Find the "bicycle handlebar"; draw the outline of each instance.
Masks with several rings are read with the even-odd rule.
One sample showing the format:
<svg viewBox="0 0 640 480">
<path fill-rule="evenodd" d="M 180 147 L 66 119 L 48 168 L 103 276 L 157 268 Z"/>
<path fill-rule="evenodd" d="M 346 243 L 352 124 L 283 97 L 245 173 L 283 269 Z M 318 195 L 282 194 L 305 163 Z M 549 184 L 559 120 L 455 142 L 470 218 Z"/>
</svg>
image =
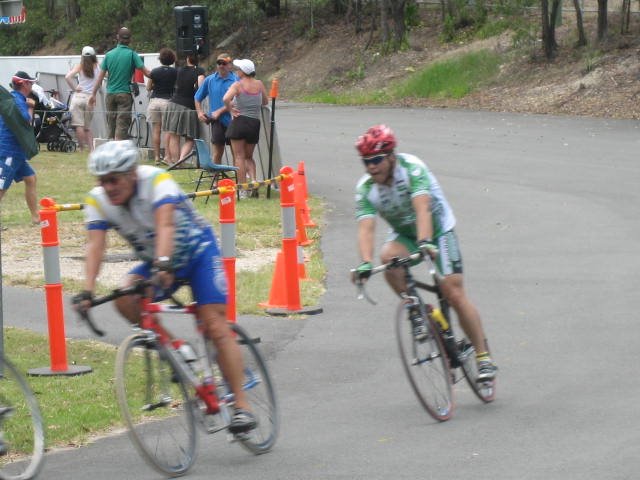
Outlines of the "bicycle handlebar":
<svg viewBox="0 0 640 480">
<path fill-rule="evenodd" d="M 374 275 L 391 269 L 409 266 L 417 260 L 425 260 L 428 264 L 430 274 L 438 280 L 440 276 L 436 268 L 433 260 L 429 255 L 425 255 L 421 252 L 416 252 L 404 257 L 393 257 L 390 262 L 372 268 L 370 275 Z M 357 299 L 360 300 L 364 298 L 373 305 L 377 304 L 368 294 L 365 288 L 366 282 L 361 279 L 356 278 L 354 282 L 358 289 Z M 351 269 L 350 271 L 353 276 L 357 269 Z"/>
<path fill-rule="evenodd" d="M 111 293 L 102 297 L 95 298 L 91 300 L 91 308 L 111 301 L 117 298 L 124 296 L 136 294 L 144 294 L 146 289 L 154 284 L 150 281 L 147 280 L 138 282 L 131 286 L 113 290 Z M 105 331 L 99 328 L 89 314 L 89 310 L 77 312 L 81 319 L 84 320 L 95 335 L 102 337 L 106 335 Z"/>
</svg>

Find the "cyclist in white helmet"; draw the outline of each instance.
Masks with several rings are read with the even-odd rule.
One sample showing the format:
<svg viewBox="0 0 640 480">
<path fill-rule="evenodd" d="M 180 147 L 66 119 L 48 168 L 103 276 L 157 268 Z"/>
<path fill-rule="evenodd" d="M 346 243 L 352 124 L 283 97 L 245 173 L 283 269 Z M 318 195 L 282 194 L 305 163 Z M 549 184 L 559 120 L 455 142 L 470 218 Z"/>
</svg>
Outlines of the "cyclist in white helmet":
<svg viewBox="0 0 640 480">
<path fill-rule="evenodd" d="M 227 324 L 226 307 L 227 284 L 216 238 L 212 228 L 196 211 L 192 204 L 168 172 L 156 167 L 138 164 L 138 150 L 130 140 L 107 142 L 94 150 L 89 158 L 89 171 L 97 177 L 98 185 L 89 192 L 86 202 L 85 218 L 88 234 L 86 250 L 86 277 L 83 291 L 73 300 L 79 310 L 89 308 L 106 245 L 106 232 L 112 227 L 130 244 L 135 254 L 143 262 L 129 271 L 125 287 L 138 280 L 151 277 L 152 269 L 157 271 L 157 281 L 167 294 L 177 289 L 179 280 L 190 285 L 197 308 L 198 318 L 205 324 L 205 334 L 214 342 L 219 353 L 218 360 L 236 398 L 236 411 L 228 429 L 233 433 L 244 432 L 256 427 L 255 417 L 250 411 L 242 386 L 243 370 L 241 353 Z M 116 308 L 132 324 L 140 321 L 138 302 L 130 295 L 116 299 Z"/>
</svg>

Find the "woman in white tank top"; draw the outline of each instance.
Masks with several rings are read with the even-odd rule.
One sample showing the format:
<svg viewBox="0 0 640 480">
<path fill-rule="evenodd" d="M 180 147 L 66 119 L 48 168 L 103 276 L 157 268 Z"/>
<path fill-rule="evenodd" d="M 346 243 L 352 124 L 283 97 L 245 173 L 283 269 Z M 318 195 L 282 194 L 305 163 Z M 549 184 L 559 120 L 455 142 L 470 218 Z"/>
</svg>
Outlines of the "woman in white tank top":
<svg viewBox="0 0 640 480">
<path fill-rule="evenodd" d="M 95 51 L 91 46 L 85 46 L 82 50 L 81 63 L 76 65 L 66 74 L 65 79 L 67 83 L 74 93 L 71 100 L 70 109 L 72 116 L 71 125 L 75 127 L 77 139 L 81 150 L 86 147 L 89 152 L 93 149 L 93 135 L 91 129 L 91 124 L 93 116 L 93 108 L 88 105 L 88 101 L 100 71 Z"/>
</svg>

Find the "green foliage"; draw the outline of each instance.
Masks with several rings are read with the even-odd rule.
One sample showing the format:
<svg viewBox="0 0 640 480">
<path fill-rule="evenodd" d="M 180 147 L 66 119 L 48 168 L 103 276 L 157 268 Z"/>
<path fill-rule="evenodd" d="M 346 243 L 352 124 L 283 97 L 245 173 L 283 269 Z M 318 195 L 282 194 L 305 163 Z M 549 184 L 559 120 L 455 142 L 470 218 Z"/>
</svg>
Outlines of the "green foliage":
<svg viewBox="0 0 640 480">
<path fill-rule="evenodd" d="M 385 89 L 365 92 L 359 91 L 338 94 L 326 91 L 317 92 L 302 97 L 301 100 L 306 102 L 327 103 L 341 105 L 378 105 L 399 102 L 408 97 L 429 98 L 460 98 L 470 93 L 480 85 L 488 83 L 498 74 L 501 58 L 499 54 L 486 50 L 466 54 L 444 61 L 438 62 L 421 71 L 415 73 L 401 83 L 390 85 Z"/>
<path fill-rule="evenodd" d="M 601 61 L 604 54 L 599 50 L 593 50 L 589 49 L 585 51 L 583 56 L 584 66 L 583 70 L 585 74 L 591 72 L 597 68 Z"/>
<path fill-rule="evenodd" d="M 60 39 L 68 40 L 77 51 L 85 45 L 93 45 L 100 54 L 115 46 L 115 34 L 121 26 L 128 26 L 134 34 L 133 45 L 139 51 L 156 51 L 165 46 L 175 47 L 175 24 L 173 7 L 186 4 L 181 0 L 75 0 L 78 6 L 79 16 L 74 22 L 68 21 L 66 9 L 69 0 L 54 2 L 52 15 L 47 12 L 45 2 L 41 0 L 24 0 L 27 11 L 27 23 L 0 27 L 0 55 L 28 55 L 47 45 L 52 45 Z M 241 28 L 240 49 L 247 48 L 256 38 L 264 13 L 259 9 L 255 0 L 203 0 L 196 3 L 208 7 L 210 42 L 214 45 Z"/>
<path fill-rule="evenodd" d="M 8 26 L 4 25 L 0 26 L 0 55 L 7 56 L 14 56 L 27 55 L 37 49 L 54 42 L 58 39 L 57 34 L 56 18 L 51 18 L 47 15 L 43 0 L 25 0 L 24 4 L 27 10 L 27 23 Z"/>
<path fill-rule="evenodd" d="M 485 39 L 497 36 L 513 27 L 513 19 L 509 19 L 501 17 L 497 19 L 485 22 L 477 29 L 476 34 L 476 38 Z"/>
<path fill-rule="evenodd" d="M 396 88 L 394 93 L 396 98 L 401 98 L 409 96 L 431 98 L 440 98 L 444 97 L 461 98 L 469 93 L 480 84 L 490 81 L 498 72 L 500 63 L 500 55 L 486 50 L 468 53 L 452 59 L 436 63 L 424 70 L 413 75 L 407 80 Z"/>
<path fill-rule="evenodd" d="M 419 7 L 415 1 L 408 1 L 405 7 L 405 11 L 404 15 L 405 23 L 407 30 L 422 25 L 422 21 L 420 15 L 420 11 Z"/>
</svg>

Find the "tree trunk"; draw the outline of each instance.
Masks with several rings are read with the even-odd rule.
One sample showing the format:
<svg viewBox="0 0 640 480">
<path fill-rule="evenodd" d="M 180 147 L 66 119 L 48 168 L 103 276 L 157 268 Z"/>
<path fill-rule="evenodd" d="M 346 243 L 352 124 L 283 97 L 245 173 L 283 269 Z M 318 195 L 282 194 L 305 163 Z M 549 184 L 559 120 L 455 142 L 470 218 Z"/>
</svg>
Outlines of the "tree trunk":
<svg viewBox="0 0 640 480">
<path fill-rule="evenodd" d="M 388 22 L 388 4 L 389 0 L 380 0 L 380 23 L 381 27 L 382 41 L 383 45 L 387 45 L 390 40 L 390 34 Z"/>
<path fill-rule="evenodd" d="M 80 16 L 80 7 L 77 0 L 67 0 L 66 10 L 66 14 L 67 18 L 70 23 L 75 24 L 77 20 Z"/>
<path fill-rule="evenodd" d="M 542 34 L 543 47 L 545 56 L 550 61 L 555 55 L 556 49 L 554 21 L 550 21 L 548 0 L 541 0 L 541 12 Z"/>
<path fill-rule="evenodd" d="M 623 0 L 621 11 L 621 20 L 620 33 L 625 34 L 629 33 L 630 13 L 631 0 Z"/>
<path fill-rule="evenodd" d="M 583 46 L 587 45 L 587 42 L 583 22 L 582 12 L 579 0 L 573 0 L 575 12 L 576 12 L 576 25 L 578 33 L 578 41 L 577 46 Z"/>
<path fill-rule="evenodd" d="M 45 5 L 46 12 L 48 17 L 50 18 L 54 18 L 55 16 L 55 5 L 56 1 L 54 0 L 46 0 Z"/>
<path fill-rule="evenodd" d="M 405 22 L 405 14 L 406 0 L 397 0 L 395 1 L 391 1 L 391 10 L 393 23 L 394 37 L 393 44 L 394 50 L 400 49 L 405 38 L 406 31 Z"/>
<path fill-rule="evenodd" d="M 598 0 L 598 7 L 597 30 L 597 38 L 600 43 L 606 38 L 608 26 L 607 11 L 608 4 L 607 0 Z"/>
</svg>

